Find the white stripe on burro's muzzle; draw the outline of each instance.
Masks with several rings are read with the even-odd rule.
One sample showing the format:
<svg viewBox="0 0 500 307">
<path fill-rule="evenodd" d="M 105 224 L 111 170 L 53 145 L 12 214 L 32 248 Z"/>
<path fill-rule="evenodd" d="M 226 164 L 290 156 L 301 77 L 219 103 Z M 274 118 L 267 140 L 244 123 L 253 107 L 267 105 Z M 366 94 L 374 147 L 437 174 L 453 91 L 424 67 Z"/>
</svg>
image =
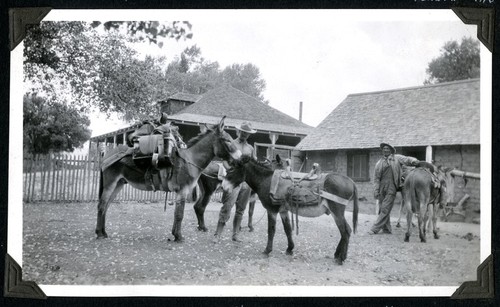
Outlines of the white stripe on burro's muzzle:
<svg viewBox="0 0 500 307">
<path fill-rule="evenodd" d="M 235 160 L 239 160 L 241 157 L 242 156 L 242 152 L 238 149 L 234 152 L 230 153 L 231 158 L 233 158 Z"/>
<path fill-rule="evenodd" d="M 231 193 L 234 188 L 234 185 L 226 179 L 223 180 L 221 185 L 224 191 L 228 193 Z"/>
</svg>

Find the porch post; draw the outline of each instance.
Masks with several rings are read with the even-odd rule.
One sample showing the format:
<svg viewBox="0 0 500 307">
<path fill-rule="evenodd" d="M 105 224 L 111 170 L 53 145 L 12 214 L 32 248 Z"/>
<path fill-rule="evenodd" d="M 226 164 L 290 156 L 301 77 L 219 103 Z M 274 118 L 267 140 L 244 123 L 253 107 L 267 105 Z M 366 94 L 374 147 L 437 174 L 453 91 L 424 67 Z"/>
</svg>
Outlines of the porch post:
<svg viewBox="0 0 500 307">
<path fill-rule="evenodd" d="M 432 163 L 432 158 L 433 150 L 431 145 L 428 145 L 426 148 L 426 162 Z"/>
<path fill-rule="evenodd" d="M 274 155 L 274 145 L 275 145 L 277 140 L 279 136 L 279 135 L 275 133 L 271 133 L 270 132 L 269 137 L 271 141 L 271 145 L 272 146 L 268 147 L 267 153 L 267 157 L 270 157 Z"/>
<path fill-rule="evenodd" d="M 103 144 L 104 142 L 104 147 L 102 151 L 103 155 L 104 153 L 105 155 L 108 150 L 108 142 L 107 138 L 105 138 Z"/>
<path fill-rule="evenodd" d="M 113 148 L 116 148 L 117 146 L 117 135 L 116 133 L 113 137 Z"/>
<path fill-rule="evenodd" d="M 273 146 L 276 142 L 279 136 L 278 134 L 274 133 L 270 133 L 269 135 L 271 142 L 271 143 Z"/>
<path fill-rule="evenodd" d="M 126 145 L 126 138 L 127 134 L 125 131 L 123 134 L 123 140 L 122 144 L 125 145 Z"/>
</svg>

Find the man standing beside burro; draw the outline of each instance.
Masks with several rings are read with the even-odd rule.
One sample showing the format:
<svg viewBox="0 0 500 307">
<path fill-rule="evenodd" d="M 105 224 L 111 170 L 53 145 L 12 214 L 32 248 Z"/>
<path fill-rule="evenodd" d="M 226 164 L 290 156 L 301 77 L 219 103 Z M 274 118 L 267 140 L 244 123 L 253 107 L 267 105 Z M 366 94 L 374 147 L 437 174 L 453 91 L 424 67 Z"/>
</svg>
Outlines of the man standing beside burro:
<svg viewBox="0 0 500 307">
<path fill-rule="evenodd" d="M 215 243 L 219 240 L 226 222 L 229 220 L 232 207 L 236 202 L 236 209 L 233 221 L 233 231 L 232 240 L 235 241 L 241 242 L 238 236 L 243 215 L 247 205 L 251 191 L 250 187 L 248 186 L 246 182 L 243 182 L 234 188 L 231 193 L 223 192 L 222 201 L 223 205 L 220 211 L 217 229 L 215 233 Z M 249 122 L 244 122 L 238 127 L 236 127 L 237 131 L 237 138 L 234 143 L 238 149 L 242 152 L 242 156 L 249 156 L 255 159 L 255 153 L 254 149 L 247 141 L 250 135 L 256 133 Z M 223 160 L 223 165 L 228 171 L 231 167 L 230 164 Z"/>
<path fill-rule="evenodd" d="M 396 151 L 394 147 L 387 143 L 381 143 L 380 147 L 382 150 L 383 157 L 376 163 L 374 173 L 374 198 L 380 202 L 380 211 L 377 220 L 371 228 L 368 234 L 377 234 L 381 229 L 383 233 L 392 233 L 390 221 L 390 214 L 394 204 L 396 193 L 402 186 L 402 165 L 411 166 L 418 166 L 420 161 L 417 159 L 412 157 L 396 154 Z"/>
</svg>

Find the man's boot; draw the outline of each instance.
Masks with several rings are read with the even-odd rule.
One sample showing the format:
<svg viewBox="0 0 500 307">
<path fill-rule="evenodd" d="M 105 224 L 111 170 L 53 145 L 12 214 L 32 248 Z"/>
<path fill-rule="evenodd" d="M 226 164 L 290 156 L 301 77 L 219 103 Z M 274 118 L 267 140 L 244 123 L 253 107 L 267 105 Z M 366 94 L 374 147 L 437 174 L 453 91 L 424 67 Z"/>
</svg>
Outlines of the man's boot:
<svg viewBox="0 0 500 307">
<path fill-rule="evenodd" d="M 236 215 L 234 216 L 233 225 L 233 231 L 232 240 L 238 242 L 243 242 L 239 238 L 240 227 L 241 227 L 242 216 Z"/>
<path fill-rule="evenodd" d="M 214 235 L 214 239 L 213 241 L 214 243 L 218 243 L 220 239 L 220 237 L 225 226 L 225 222 L 220 222 L 219 220 L 216 231 Z"/>
</svg>

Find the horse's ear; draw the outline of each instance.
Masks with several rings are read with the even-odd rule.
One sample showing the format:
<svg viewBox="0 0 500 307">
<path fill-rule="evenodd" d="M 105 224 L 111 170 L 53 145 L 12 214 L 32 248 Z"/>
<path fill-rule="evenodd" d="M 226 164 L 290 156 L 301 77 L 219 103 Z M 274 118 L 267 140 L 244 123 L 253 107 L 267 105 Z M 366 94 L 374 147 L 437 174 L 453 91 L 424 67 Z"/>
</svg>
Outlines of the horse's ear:
<svg viewBox="0 0 500 307">
<path fill-rule="evenodd" d="M 208 131 L 213 131 L 213 129 L 209 127 L 206 123 L 203 123 L 200 127 L 200 132 L 203 133 L 207 132 Z"/>
<path fill-rule="evenodd" d="M 224 119 L 225 121 L 226 116 L 223 116 L 218 126 L 218 130 L 221 131 L 223 131 L 225 126 L 224 123 Z"/>
<path fill-rule="evenodd" d="M 160 124 L 164 125 L 165 124 L 168 122 L 168 117 L 166 113 L 162 112 L 162 113 L 159 120 Z"/>
<path fill-rule="evenodd" d="M 276 154 L 276 159 L 277 163 L 281 163 L 281 158 L 279 154 Z"/>
</svg>

